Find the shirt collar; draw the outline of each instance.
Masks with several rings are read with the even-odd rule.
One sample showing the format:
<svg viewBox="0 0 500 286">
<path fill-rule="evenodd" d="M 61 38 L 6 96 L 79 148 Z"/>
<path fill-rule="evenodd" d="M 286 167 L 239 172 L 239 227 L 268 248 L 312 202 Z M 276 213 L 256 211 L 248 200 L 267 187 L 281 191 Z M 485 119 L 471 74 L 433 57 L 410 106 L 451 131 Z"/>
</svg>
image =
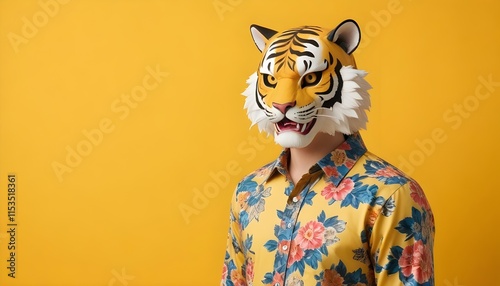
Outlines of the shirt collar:
<svg viewBox="0 0 500 286">
<path fill-rule="evenodd" d="M 313 166 L 309 171 L 311 173 L 317 171 L 319 167 L 326 176 L 326 180 L 331 181 L 336 187 L 358 160 L 367 150 L 363 141 L 359 133 L 355 133 L 348 136 L 346 140 L 330 153 L 326 155 Z M 268 174 L 264 181 L 266 181 L 274 174 L 278 172 L 286 177 L 288 172 L 287 169 L 289 154 L 289 149 L 284 149 L 276 160 L 272 163 L 268 165 Z"/>
</svg>

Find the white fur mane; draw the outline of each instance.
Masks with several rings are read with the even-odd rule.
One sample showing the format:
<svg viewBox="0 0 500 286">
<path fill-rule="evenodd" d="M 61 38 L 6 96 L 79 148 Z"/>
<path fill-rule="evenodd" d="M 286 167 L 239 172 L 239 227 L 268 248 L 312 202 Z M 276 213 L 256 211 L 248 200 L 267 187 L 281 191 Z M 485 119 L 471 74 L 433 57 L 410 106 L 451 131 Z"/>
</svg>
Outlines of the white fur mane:
<svg viewBox="0 0 500 286">
<path fill-rule="evenodd" d="M 370 107 L 370 97 L 368 91 L 371 87 L 369 83 L 363 78 L 368 74 L 365 71 L 356 69 L 351 66 L 344 66 L 339 70 L 343 81 L 343 85 L 341 93 L 341 102 L 335 103 L 333 107 L 329 109 L 319 107 L 316 124 L 320 124 L 320 132 L 331 134 L 338 132 L 345 134 L 352 134 L 362 129 L 366 129 L 367 117 L 366 112 Z M 247 82 L 248 86 L 242 94 L 246 97 L 244 108 L 247 110 L 247 114 L 253 125 L 257 124 L 260 132 L 264 131 L 271 135 L 274 134 L 274 124 L 269 121 L 263 110 L 258 107 L 256 100 L 257 74 L 255 73 L 248 78 Z"/>
</svg>

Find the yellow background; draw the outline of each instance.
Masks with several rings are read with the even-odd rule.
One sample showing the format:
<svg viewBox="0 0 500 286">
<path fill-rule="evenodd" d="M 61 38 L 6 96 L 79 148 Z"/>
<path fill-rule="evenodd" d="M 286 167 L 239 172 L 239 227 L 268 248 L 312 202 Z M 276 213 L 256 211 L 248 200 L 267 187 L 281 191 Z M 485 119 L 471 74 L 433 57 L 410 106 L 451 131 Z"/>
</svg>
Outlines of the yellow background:
<svg viewBox="0 0 500 286">
<path fill-rule="evenodd" d="M 333 28 L 344 19 L 353 18 L 360 24 L 363 36 L 362 44 L 355 54 L 359 68 L 367 70 L 372 86 L 372 108 L 368 130 L 362 133 L 370 150 L 410 173 L 424 187 L 436 215 L 437 231 L 435 254 L 436 284 L 446 286 L 496 285 L 499 265 L 498 214 L 498 162 L 500 74 L 500 3 L 494 0 L 460 1 L 402 0 L 364 1 L 287 1 L 239 0 L 173 1 L 0 0 L 0 285 L 218 285 L 225 247 L 230 195 L 238 181 L 246 174 L 275 158 L 280 148 L 252 128 L 243 110 L 245 80 L 256 68 L 260 55 L 250 37 L 249 25 L 255 23 L 278 30 L 309 24 Z M 17 270 L 15 279 L 7 277 L 7 176 L 10 172 L 17 175 Z M 151 69 L 161 73 L 157 81 L 151 76 Z M 70 150 L 84 152 L 79 161 Z M 126 99 L 133 92 L 138 100 Z M 93 134 L 93 144 L 85 134 Z M 55 171 L 54 165 L 67 167 Z"/>
</svg>

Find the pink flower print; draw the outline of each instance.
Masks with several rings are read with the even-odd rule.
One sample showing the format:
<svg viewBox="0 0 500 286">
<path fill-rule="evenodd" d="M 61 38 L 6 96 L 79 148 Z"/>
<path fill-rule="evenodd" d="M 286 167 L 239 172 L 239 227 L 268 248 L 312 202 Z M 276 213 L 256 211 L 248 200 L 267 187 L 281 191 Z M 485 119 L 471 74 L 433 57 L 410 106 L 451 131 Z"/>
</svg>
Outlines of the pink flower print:
<svg viewBox="0 0 500 286">
<path fill-rule="evenodd" d="M 322 246 L 324 242 L 324 234 L 325 228 L 323 224 L 319 222 L 315 221 L 310 221 L 304 226 L 299 229 L 297 236 L 295 240 L 298 245 L 303 249 L 316 249 Z"/>
<path fill-rule="evenodd" d="M 383 177 L 389 178 L 391 177 L 400 176 L 400 174 L 397 170 L 390 166 L 386 166 L 385 168 L 380 169 L 375 172 L 375 176 L 376 175 Z"/>
<path fill-rule="evenodd" d="M 353 189 L 354 187 L 354 182 L 349 178 L 345 178 L 336 188 L 333 184 L 329 184 L 322 190 L 321 194 L 328 200 L 333 198 L 334 200 L 339 201 L 343 200 Z"/>
<path fill-rule="evenodd" d="M 272 281 L 271 285 L 283 285 L 284 281 L 283 283 L 283 278 L 281 274 L 277 272 L 276 272 L 273 277 L 273 281 Z"/>
<path fill-rule="evenodd" d="M 225 284 L 225 283 L 228 273 L 228 269 L 226 263 L 224 263 L 223 266 L 222 272 L 222 276 L 221 280 L 224 281 L 224 286 Z"/>
<path fill-rule="evenodd" d="M 346 143 L 348 142 L 345 142 L 343 143 L 337 147 L 337 150 L 352 150 L 351 145 L 349 144 Z"/>
<path fill-rule="evenodd" d="M 304 257 L 304 252 L 302 248 L 293 241 L 292 240 L 291 246 L 289 252 L 289 256 L 287 266 L 290 267 L 294 262 L 299 261 Z"/>
<path fill-rule="evenodd" d="M 411 192 L 410 195 L 417 204 L 423 208 L 423 209 L 428 210 L 430 209 L 430 206 L 421 187 L 415 182 L 411 180 L 409 184 Z"/>
<path fill-rule="evenodd" d="M 429 280 L 432 275 L 433 271 L 432 260 L 432 255 L 428 247 L 425 246 L 421 240 L 418 240 L 414 245 L 410 245 L 405 247 L 401 256 L 398 262 L 402 272 L 404 276 L 409 277 L 412 273 L 415 280 L 419 283 L 423 283 Z"/>
<path fill-rule="evenodd" d="M 347 159 L 344 164 L 345 164 L 346 167 L 350 169 L 351 168 L 353 167 L 356 161 L 351 159 Z"/>
<path fill-rule="evenodd" d="M 234 286 L 247 286 L 246 283 L 245 279 L 243 278 L 241 273 L 236 269 L 231 271 L 231 281 L 233 282 Z"/>
<path fill-rule="evenodd" d="M 339 177 L 340 175 L 336 167 L 326 166 L 328 167 L 324 167 L 324 171 L 327 176 L 332 177 Z"/>
<path fill-rule="evenodd" d="M 254 263 L 252 259 L 250 257 L 247 261 L 246 268 L 245 267 L 246 275 L 246 279 L 249 284 L 251 284 L 254 278 Z"/>
<path fill-rule="evenodd" d="M 286 240 L 284 241 L 280 241 L 278 244 L 278 252 L 282 254 L 288 254 L 290 246 L 289 248 L 289 246 L 290 242 Z"/>
</svg>

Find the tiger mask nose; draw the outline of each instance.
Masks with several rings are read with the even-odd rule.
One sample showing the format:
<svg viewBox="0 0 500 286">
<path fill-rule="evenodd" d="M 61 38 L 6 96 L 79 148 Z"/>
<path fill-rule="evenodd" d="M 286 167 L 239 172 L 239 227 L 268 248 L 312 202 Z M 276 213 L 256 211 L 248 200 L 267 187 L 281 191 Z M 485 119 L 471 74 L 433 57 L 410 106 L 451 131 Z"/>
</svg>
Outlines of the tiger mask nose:
<svg viewBox="0 0 500 286">
<path fill-rule="evenodd" d="M 291 108 L 295 106 L 296 104 L 295 100 L 294 102 L 289 102 L 281 104 L 282 103 L 272 103 L 273 107 L 274 107 L 282 112 L 282 114 L 286 114 L 286 111 Z"/>
</svg>

